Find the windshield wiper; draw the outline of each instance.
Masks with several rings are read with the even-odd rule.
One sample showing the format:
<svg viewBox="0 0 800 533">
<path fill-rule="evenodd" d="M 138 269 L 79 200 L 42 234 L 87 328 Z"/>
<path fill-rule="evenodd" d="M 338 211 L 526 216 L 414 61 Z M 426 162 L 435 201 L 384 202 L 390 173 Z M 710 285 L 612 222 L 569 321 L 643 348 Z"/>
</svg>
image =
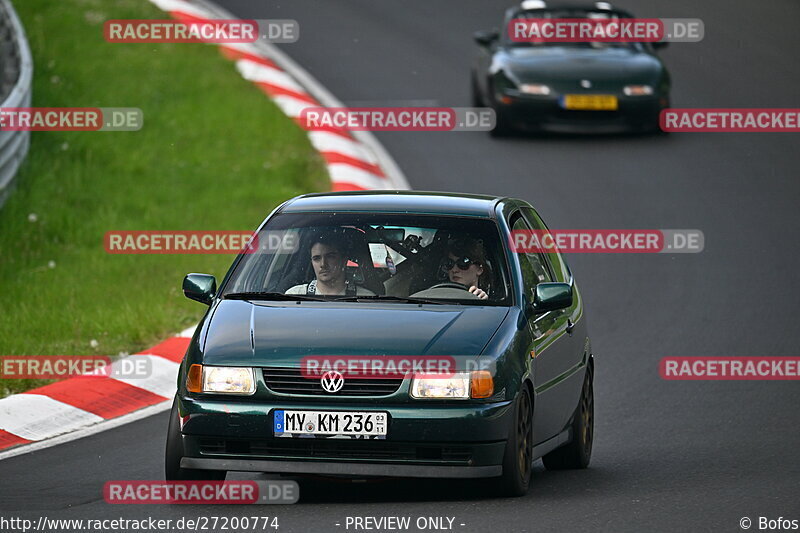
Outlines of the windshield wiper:
<svg viewBox="0 0 800 533">
<path fill-rule="evenodd" d="M 276 292 L 241 292 L 239 293 L 230 293 L 223 296 L 224 299 L 241 300 L 266 300 L 289 301 L 326 301 L 325 299 L 308 295 L 292 294 L 288 294 Z"/>
<path fill-rule="evenodd" d="M 391 301 L 407 303 L 422 304 L 432 304 L 441 305 L 447 303 L 440 300 L 436 300 L 410 297 L 404 297 L 389 295 L 367 295 L 363 296 L 348 296 L 334 299 L 337 301 L 360 301 L 364 300 L 375 301 Z"/>
</svg>

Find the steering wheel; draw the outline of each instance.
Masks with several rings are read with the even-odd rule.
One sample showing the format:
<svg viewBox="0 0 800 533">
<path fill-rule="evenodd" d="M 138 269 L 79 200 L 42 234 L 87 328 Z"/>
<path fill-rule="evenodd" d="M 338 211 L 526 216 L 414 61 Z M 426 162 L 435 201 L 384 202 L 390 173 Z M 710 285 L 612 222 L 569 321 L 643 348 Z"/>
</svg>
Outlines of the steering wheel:
<svg viewBox="0 0 800 533">
<path fill-rule="evenodd" d="M 426 290 L 430 290 L 440 288 L 445 288 L 460 289 L 465 291 L 469 291 L 469 287 L 465 285 L 455 282 L 443 282 L 430 287 Z"/>
</svg>

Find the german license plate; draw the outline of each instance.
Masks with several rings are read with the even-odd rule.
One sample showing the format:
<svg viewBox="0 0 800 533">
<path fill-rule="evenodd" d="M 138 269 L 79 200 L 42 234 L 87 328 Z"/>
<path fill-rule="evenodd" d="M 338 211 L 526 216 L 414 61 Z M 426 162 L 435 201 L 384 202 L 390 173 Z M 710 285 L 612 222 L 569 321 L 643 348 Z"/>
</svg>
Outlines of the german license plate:
<svg viewBox="0 0 800 533">
<path fill-rule="evenodd" d="M 387 412 L 329 411 L 312 411 L 274 410 L 274 436 L 299 436 L 338 435 L 359 437 L 364 436 L 383 436 L 387 435 L 388 417 Z"/>
<path fill-rule="evenodd" d="M 618 100 L 616 96 L 612 95 L 600 95 L 578 94 L 567 94 L 562 97 L 561 104 L 564 109 L 573 110 L 609 110 L 613 111 L 618 109 Z"/>
</svg>

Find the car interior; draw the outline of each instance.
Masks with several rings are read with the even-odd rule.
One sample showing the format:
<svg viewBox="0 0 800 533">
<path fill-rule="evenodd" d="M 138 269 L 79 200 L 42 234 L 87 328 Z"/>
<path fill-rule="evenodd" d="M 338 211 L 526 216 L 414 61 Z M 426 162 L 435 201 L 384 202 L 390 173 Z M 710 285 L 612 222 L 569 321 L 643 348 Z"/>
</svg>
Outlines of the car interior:
<svg viewBox="0 0 800 533">
<path fill-rule="evenodd" d="M 296 253 L 264 254 L 245 274 L 247 287 L 257 286 L 256 291 L 284 293 L 293 286 L 306 284 L 316 278 L 307 252 L 320 232 L 337 234 L 339 242 L 346 243 L 346 278 L 348 283 L 365 288 L 379 296 L 457 299 L 471 300 L 478 298 L 459 285 L 450 282 L 446 271 L 442 270 L 442 263 L 447 255 L 447 244 L 451 239 L 465 236 L 463 232 L 444 229 L 412 228 L 364 225 L 360 227 L 349 226 L 298 228 L 299 244 Z M 486 254 L 487 284 L 483 288 L 489 296 L 489 301 L 504 299 L 508 293 L 506 268 L 497 268 L 505 263 L 501 255 L 503 251 L 496 237 L 486 236 L 482 239 Z"/>
</svg>

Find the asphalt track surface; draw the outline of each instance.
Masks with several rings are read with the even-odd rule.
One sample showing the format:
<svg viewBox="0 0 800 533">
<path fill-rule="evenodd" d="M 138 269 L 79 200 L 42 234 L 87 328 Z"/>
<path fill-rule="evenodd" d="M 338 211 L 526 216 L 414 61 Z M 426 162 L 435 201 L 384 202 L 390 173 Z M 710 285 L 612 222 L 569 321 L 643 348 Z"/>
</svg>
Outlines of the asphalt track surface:
<svg viewBox="0 0 800 533">
<path fill-rule="evenodd" d="M 799 265 L 800 147 L 798 134 L 672 134 L 668 136 L 534 137 L 494 140 L 483 133 L 378 133 L 415 188 L 515 196 L 531 201 L 552 228 L 700 228 L 705 234 L 705 250 L 699 254 L 582 254 L 567 258 L 585 296 L 596 361 L 596 440 L 591 468 L 581 472 L 548 472 L 537 462 L 529 495 L 520 499 L 497 499 L 481 492 L 481 483 L 395 481 L 366 484 L 301 481 L 301 502 L 295 506 L 257 508 L 260 513 L 278 515 L 282 531 L 342 531 L 347 516 L 452 516 L 457 531 L 740 531 L 739 518 L 764 516 L 800 519 L 800 390 L 796 381 L 668 382 L 659 378 L 658 363 L 663 356 L 797 356 L 800 343 Z M 481 0 L 293 0 L 281 3 L 227 0 L 220 3 L 238 16 L 248 18 L 291 18 L 300 21 L 301 41 L 282 47 L 347 105 L 469 105 L 468 74 L 473 52 L 472 31 L 497 26 L 508 2 Z M 673 44 L 661 54 L 673 74 L 673 107 L 798 107 L 800 4 L 792 0 L 676 2 L 649 1 L 620 3 L 641 17 L 697 17 L 705 21 L 705 39 L 700 43 Z M 254 507 L 113 506 L 103 503 L 102 486 L 107 480 L 161 479 L 167 412 L 101 434 L 0 462 L 0 512 L 3 516 L 88 518 L 252 515 Z"/>
</svg>

